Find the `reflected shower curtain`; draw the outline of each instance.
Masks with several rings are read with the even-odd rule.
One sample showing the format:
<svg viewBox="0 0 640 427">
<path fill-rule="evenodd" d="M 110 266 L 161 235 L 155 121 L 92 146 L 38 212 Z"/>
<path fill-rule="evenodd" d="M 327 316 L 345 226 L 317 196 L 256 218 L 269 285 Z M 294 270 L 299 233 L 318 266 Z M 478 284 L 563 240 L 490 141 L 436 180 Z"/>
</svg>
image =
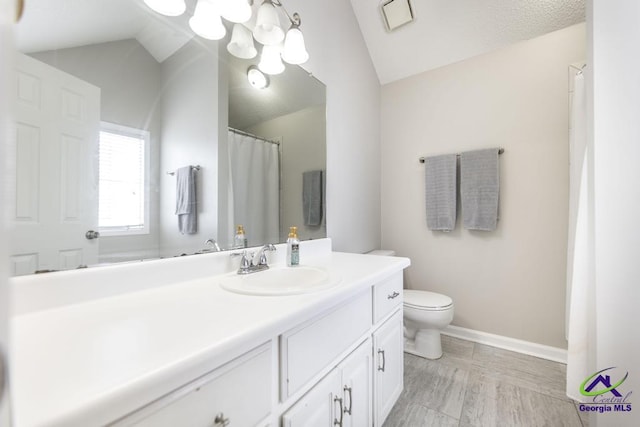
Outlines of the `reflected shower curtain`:
<svg viewBox="0 0 640 427">
<path fill-rule="evenodd" d="M 279 243 L 279 217 L 280 209 L 279 186 L 279 148 L 277 144 L 253 137 L 237 133 L 230 129 L 228 133 L 228 146 L 230 171 L 229 190 L 230 209 L 229 213 L 230 223 L 237 225 L 242 224 L 246 232 L 249 246 L 254 246 L 266 243 Z"/>
<path fill-rule="evenodd" d="M 589 374 L 587 358 L 589 298 L 588 298 L 592 272 L 589 261 L 590 248 L 593 243 L 593 235 L 589 225 L 590 206 L 589 195 L 589 182 L 590 170 L 588 162 L 587 129 L 587 111 L 584 75 L 578 72 L 574 80 L 574 90 L 571 115 L 570 150 L 570 175 L 569 222 L 567 265 L 567 323 L 566 327 L 568 343 L 567 364 L 567 395 L 577 401 L 584 399 L 579 390 L 579 386 Z"/>
</svg>

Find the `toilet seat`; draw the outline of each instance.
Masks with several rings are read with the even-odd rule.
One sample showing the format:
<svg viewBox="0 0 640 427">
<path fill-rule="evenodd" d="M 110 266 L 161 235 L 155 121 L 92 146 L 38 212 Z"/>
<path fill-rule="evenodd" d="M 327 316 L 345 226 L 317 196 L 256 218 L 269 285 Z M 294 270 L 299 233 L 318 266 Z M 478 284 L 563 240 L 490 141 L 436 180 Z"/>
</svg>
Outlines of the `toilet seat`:
<svg viewBox="0 0 640 427">
<path fill-rule="evenodd" d="M 453 302 L 451 298 L 445 295 L 433 292 L 418 290 L 404 290 L 403 294 L 404 304 L 405 307 L 419 310 L 434 311 L 438 311 L 450 309 L 453 305 Z"/>
</svg>

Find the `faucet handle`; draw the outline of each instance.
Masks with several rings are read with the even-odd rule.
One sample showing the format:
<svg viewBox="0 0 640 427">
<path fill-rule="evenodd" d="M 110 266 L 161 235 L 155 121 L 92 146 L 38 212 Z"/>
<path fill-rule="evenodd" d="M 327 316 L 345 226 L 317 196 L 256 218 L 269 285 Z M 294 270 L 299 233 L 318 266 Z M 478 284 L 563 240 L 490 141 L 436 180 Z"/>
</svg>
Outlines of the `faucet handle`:
<svg viewBox="0 0 640 427">
<path fill-rule="evenodd" d="M 276 248 L 274 244 L 268 243 L 263 246 L 259 252 L 259 256 L 260 254 L 258 265 L 267 265 L 268 263 L 266 253 L 266 251 L 276 251 Z"/>
<path fill-rule="evenodd" d="M 231 257 L 234 257 L 241 256 L 240 266 L 240 270 L 244 271 L 248 271 L 251 265 L 250 257 L 254 254 L 248 254 L 247 250 L 243 250 L 242 252 L 235 252 L 230 254 Z"/>
</svg>

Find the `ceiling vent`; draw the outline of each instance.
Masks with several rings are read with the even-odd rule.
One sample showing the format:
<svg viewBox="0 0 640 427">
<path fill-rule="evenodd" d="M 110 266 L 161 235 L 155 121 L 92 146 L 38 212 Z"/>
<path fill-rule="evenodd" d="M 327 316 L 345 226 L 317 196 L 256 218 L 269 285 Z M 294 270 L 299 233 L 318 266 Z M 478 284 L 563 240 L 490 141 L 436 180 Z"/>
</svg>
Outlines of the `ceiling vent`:
<svg viewBox="0 0 640 427">
<path fill-rule="evenodd" d="M 388 31 L 392 31 L 400 27 L 413 21 L 414 17 L 413 11 L 409 0 L 385 0 L 381 6 L 381 11 Z"/>
</svg>

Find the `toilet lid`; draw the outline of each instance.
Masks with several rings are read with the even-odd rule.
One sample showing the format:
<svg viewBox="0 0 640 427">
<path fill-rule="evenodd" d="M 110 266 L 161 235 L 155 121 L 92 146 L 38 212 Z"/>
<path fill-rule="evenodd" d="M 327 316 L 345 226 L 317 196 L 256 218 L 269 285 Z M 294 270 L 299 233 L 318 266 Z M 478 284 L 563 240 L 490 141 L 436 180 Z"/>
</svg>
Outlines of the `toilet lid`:
<svg viewBox="0 0 640 427">
<path fill-rule="evenodd" d="M 411 307 L 429 309 L 443 309 L 452 305 L 453 303 L 452 299 L 448 296 L 433 292 L 418 290 L 404 290 L 403 294 L 404 304 Z"/>
</svg>

